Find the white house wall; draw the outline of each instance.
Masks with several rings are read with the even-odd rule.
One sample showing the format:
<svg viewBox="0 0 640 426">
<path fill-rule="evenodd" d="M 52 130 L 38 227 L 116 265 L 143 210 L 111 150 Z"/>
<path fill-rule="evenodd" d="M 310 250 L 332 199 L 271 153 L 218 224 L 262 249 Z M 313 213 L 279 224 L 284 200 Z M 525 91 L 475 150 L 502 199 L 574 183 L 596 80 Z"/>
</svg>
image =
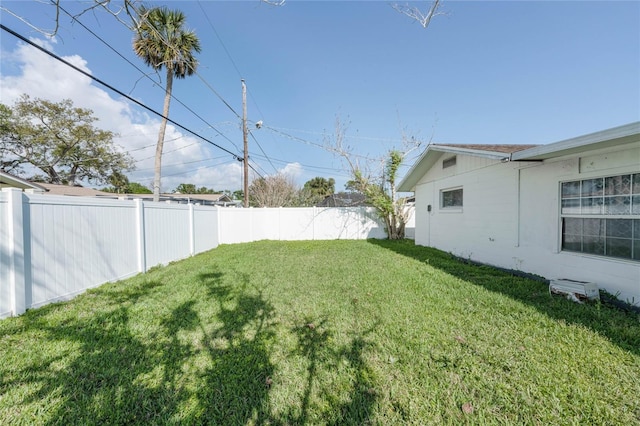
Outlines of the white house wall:
<svg viewBox="0 0 640 426">
<path fill-rule="evenodd" d="M 517 180 L 518 166 L 512 163 L 502 164 L 496 160 L 458 155 L 456 165 L 443 170 L 437 165 L 421 180 L 416 189 L 416 244 L 430 245 L 466 258 L 493 263 L 497 257 L 504 264 L 504 256 L 510 254 L 505 248 L 515 246 L 517 235 L 517 205 L 513 202 L 517 197 Z M 459 210 L 443 209 L 440 204 L 440 191 L 459 187 L 463 189 L 463 208 Z M 423 193 L 427 195 L 432 212 L 427 212 L 428 208 L 421 197 Z M 428 231 L 422 229 L 426 222 Z M 512 261 L 509 267 L 514 266 Z"/>
<path fill-rule="evenodd" d="M 577 280 L 594 282 L 611 293 L 618 294 L 621 299 L 640 304 L 640 263 L 636 261 L 603 257 L 579 253 L 565 252 L 561 251 L 560 194 L 560 183 L 564 181 L 588 179 L 620 174 L 640 172 L 640 142 L 610 150 L 593 151 L 579 156 L 560 158 L 545 162 L 533 167 L 524 167 L 521 171 L 520 245 L 517 249 L 518 256 L 527 258 L 526 264 L 529 269 L 549 278 L 568 278 Z"/>
<path fill-rule="evenodd" d="M 561 181 L 585 179 L 640 171 L 640 142 L 604 151 L 592 151 L 587 154 L 537 162 L 508 162 L 458 155 L 456 165 L 443 170 L 440 159 L 418 183 L 415 189 L 416 201 L 416 244 L 435 247 L 462 257 L 506 268 L 537 274 L 547 278 L 565 278 L 595 282 L 601 287 L 625 300 L 640 304 L 640 263 L 569 252 L 560 251 L 560 222 L 559 189 Z M 440 190 L 463 187 L 463 208 L 459 212 L 443 210 L 440 206 Z"/>
</svg>

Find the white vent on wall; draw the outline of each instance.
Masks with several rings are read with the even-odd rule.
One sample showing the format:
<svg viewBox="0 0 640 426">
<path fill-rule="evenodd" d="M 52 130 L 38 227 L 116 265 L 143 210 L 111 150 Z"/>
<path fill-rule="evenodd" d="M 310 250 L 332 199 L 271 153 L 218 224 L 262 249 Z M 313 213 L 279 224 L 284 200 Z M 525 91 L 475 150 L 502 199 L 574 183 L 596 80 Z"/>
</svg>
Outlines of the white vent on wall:
<svg viewBox="0 0 640 426">
<path fill-rule="evenodd" d="M 442 165 L 443 169 L 446 168 L 451 167 L 456 165 L 456 156 L 453 156 L 443 160 Z"/>
<path fill-rule="evenodd" d="M 549 288 L 550 293 L 555 294 L 562 294 L 580 300 L 582 299 L 599 300 L 599 291 L 596 283 L 572 280 L 568 279 L 554 279 L 550 281 Z"/>
</svg>

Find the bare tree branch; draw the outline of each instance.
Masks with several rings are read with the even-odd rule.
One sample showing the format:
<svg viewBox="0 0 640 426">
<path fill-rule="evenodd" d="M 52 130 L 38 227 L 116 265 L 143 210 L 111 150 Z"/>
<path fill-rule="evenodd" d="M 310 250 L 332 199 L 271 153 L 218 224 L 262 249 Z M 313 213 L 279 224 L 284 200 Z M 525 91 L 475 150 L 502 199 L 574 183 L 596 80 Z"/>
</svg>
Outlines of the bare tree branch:
<svg viewBox="0 0 640 426">
<path fill-rule="evenodd" d="M 136 3 L 141 5 L 141 0 L 122 0 L 122 4 L 120 5 L 113 6 L 114 2 L 111 0 L 93 0 L 95 4 L 88 7 L 71 18 L 74 20 L 79 17 L 88 12 L 93 11 L 97 8 L 101 8 L 116 18 L 116 20 L 122 24 L 130 30 L 134 29 L 138 22 L 138 16 Z M 135 25 L 130 24 L 132 20 Z"/>
<path fill-rule="evenodd" d="M 351 178 L 348 184 L 349 189 L 362 193 L 366 198 L 368 203 L 376 209 L 378 214 L 385 224 L 385 229 L 389 238 L 394 239 L 405 238 L 405 226 L 412 214 L 412 210 L 406 204 L 406 199 L 398 197 L 396 182 L 399 169 L 408 153 L 418 149 L 422 146 L 422 140 L 414 136 L 409 136 L 405 129 L 401 129 L 403 144 L 403 150 L 391 149 L 386 156 L 379 159 L 379 171 L 374 174 L 369 173 L 369 167 L 376 163 L 373 159 L 367 157 L 367 169 L 363 171 L 357 157 L 346 143 L 346 132 L 349 122 L 346 123 L 337 115 L 335 126 L 335 134 L 330 137 L 325 135 L 324 141 L 325 149 L 338 156 L 348 165 Z"/>
<path fill-rule="evenodd" d="M 404 6 L 396 3 L 391 5 L 395 10 L 417 21 L 423 28 L 427 28 L 432 18 L 439 15 L 444 15 L 444 13 L 438 11 L 440 4 L 440 0 L 434 0 L 429 9 L 425 14 L 417 7 L 413 7 L 406 4 Z"/>
<path fill-rule="evenodd" d="M 261 2 L 273 6 L 284 6 L 286 0 L 261 0 Z"/>
<path fill-rule="evenodd" d="M 45 37 L 50 38 L 56 35 L 59 28 L 59 0 L 51 1 L 51 4 L 55 5 L 56 13 L 55 22 L 53 30 L 46 30 L 41 28 L 34 25 L 25 18 L 15 13 L 6 7 L 0 5 L 0 10 L 5 12 L 13 16 L 19 20 L 24 23 L 32 29 L 44 35 Z"/>
<path fill-rule="evenodd" d="M 74 19 L 98 8 L 102 8 L 117 19 L 121 23 L 129 29 L 132 29 L 131 20 L 135 23 L 137 22 L 137 4 L 141 4 L 142 0 L 123 0 L 119 1 L 109 0 L 93 0 L 93 4 L 89 4 L 84 10 L 74 16 L 69 15 Z M 61 4 L 61 0 L 51 0 L 47 1 L 38 1 L 44 6 L 51 6 L 55 8 L 55 16 L 52 30 L 37 26 L 22 16 L 14 12 L 6 6 L 0 4 L 0 10 L 13 16 L 24 23 L 32 29 L 40 33 L 46 37 L 53 37 L 57 35 L 60 27 L 60 10 L 65 11 Z"/>
</svg>

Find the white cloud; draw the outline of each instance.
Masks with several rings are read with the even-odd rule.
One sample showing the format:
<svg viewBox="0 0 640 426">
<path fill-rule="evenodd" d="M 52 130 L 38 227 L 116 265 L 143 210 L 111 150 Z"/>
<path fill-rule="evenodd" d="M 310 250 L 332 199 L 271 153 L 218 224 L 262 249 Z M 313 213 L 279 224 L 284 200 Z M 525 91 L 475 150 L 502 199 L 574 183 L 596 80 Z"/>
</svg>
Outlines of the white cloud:
<svg viewBox="0 0 640 426">
<path fill-rule="evenodd" d="M 303 175 L 304 170 L 301 164 L 297 162 L 292 162 L 294 163 L 289 163 L 285 165 L 285 167 L 279 170 L 279 173 L 285 174 L 291 178 L 295 181 Z"/>
<path fill-rule="evenodd" d="M 0 69 L 0 102 L 11 106 L 24 92 L 33 98 L 42 98 L 57 102 L 70 98 L 75 106 L 91 109 L 99 120 L 96 125 L 101 128 L 113 131 L 119 135 L 114 142 L 132 155 L 136 161 L 137 170 L 130 173 L 130 180 L 152 187 L 155 149 L 160 120 L 136 109 L 123 99 L 114 99 L 108 92 L 93 84 L 90 78 L 77 72 L 60 62 L 26 44 L 19 43 L 14 50 L 3 56 L 3 69 L 18 69 L 17 75 L 6 75 Z M 197 138 L 182 132 L 170 123 L 166 129 L 163 156 L 163 173 L 162 190 L 167 193 L 183 181 L 219 190 L 226 189 L 235 190 L 241 188 L 241 163 L 228 158 L 213 158 L 220 152 L 214 152 Z M 89 64 L 79 55 L 62 57 L 67 61 L 90 74 Z M 41 40 L 37 42 L 50 50 L 54 47 L 55 40 Z"/>
</svg>

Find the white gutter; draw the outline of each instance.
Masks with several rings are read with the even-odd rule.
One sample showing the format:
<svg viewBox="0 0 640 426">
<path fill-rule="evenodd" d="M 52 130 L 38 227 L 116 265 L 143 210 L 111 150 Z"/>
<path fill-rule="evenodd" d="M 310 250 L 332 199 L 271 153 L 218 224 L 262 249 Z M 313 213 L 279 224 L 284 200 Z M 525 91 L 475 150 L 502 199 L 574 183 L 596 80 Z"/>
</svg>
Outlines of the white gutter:
<svg viewBox="0 0 640 426">
<path fill-rule="evenodd" d="M 632 136 L 636 135 L 640 135 L 640 121 L 601 131 L 545 145 L 542 145 L 513 153 L 510 157 L 512 161 L 542 159 L 552 157 L 557 153 L 564 151 L 579 149 L 586 146 L 605 142 Z"/>
<path fill-rule="evenodd" d="M 442 152 L 461 154 L 466 154 L 478 157 L 480 157 L 499 160 L 510 159 L 510 155 L 508 153 L 492 151 L 471 149 L 467 148 L 461 148 L 449 146 L 437 145 L 431 145 L 432 150 Z"/>
</svg>

